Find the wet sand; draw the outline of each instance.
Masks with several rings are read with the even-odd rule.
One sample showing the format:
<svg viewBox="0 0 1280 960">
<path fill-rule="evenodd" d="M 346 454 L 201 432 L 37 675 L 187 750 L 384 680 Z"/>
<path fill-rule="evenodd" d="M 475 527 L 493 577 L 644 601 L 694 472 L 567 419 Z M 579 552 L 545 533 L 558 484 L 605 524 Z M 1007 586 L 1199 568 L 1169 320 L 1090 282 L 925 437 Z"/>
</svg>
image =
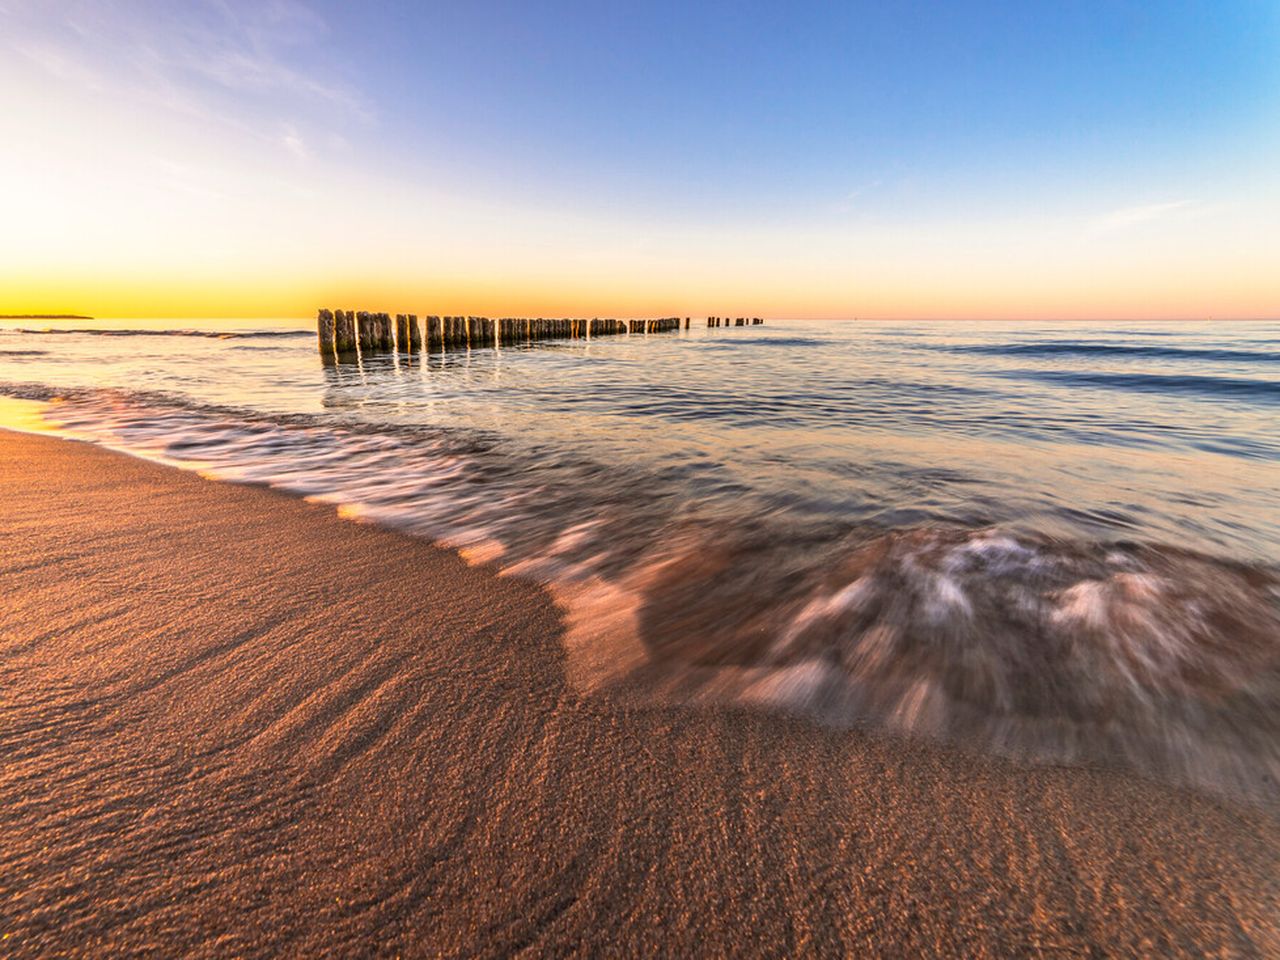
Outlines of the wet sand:
<svg viewBox="0 0 1280 960">
<path fill-rule="evenodd" d="M 577 691 L 566 680 L 561 613 L 539 587 L 465 564 L 454 554 L 267 490 L 221 484 L 82 444 L 0 431 L 0 956 L 484 955 L 539 954 L 1280 955 L 1280 821 L 1273 812 L 1101 770 L 1021 767 L 915 741 L 824 729 L 802 720 L 727 708 L 671 708 Z"/>
</svg>

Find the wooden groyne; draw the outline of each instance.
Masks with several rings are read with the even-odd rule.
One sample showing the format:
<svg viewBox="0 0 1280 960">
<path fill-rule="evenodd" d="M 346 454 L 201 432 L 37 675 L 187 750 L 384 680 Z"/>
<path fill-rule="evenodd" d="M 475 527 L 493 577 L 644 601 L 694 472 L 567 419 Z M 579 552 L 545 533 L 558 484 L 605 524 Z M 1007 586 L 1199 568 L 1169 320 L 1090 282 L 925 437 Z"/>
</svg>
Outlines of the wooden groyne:
<svg viewBox="0 0 1280 960">
<path fill-rule="evenodd" d="M 622 320 L 607 318 L 573 319 L 492 318 L 467 316 L 426 316 L 420 323 L 418 315 L 377 313 L 362 311 L 319 309 L 317 319 L 318 347 L 323 357 L 341 357 L 394 351 L 409 354 L 467 347 L 493 347 L 554 339 L 588 339 L 607 336 L 678 331 L 681 327 L 681 317 Z M 763 323 L 761 319 L 737 318 L 736 326 Z M 720 320 L 725 318 L 708 317 L 707 327 L 720 326 Z M 682 327 L 689 329 L 691 318 L 685 316 Z"/>
<path fill-rule="evenodd" d="M 757 325 L 765 323 L 762 318 L 748 318 L 740 317 L 736 318 L 718 317 L 715 316 L 707 318 L 707 328 L 720 327 Z"/>
</svg>

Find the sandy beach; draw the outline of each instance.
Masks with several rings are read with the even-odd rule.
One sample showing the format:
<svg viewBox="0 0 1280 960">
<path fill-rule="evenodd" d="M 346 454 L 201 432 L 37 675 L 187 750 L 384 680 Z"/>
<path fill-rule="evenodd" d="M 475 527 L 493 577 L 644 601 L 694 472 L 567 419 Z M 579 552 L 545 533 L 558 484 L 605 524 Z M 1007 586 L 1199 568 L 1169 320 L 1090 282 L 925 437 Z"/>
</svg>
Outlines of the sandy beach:
<svg viewBox="0 0 1280 960">
<path fill-rule="evenodd" d="M 337 518 L 334 510 L 255 487 L 226 485 L 84 444 L 0 431 L 0 956 L 535 955 L 1280 955 L 1280 823 L 1272 812 L 1103 770 L 1022 767 L 917 741 L 821 728 L 800 719 L 730 708 L 666 708 L 578 693 L 565 679 L 561 613 L 538 585 L 495 575 L 425 541 Z"/>
</svg>

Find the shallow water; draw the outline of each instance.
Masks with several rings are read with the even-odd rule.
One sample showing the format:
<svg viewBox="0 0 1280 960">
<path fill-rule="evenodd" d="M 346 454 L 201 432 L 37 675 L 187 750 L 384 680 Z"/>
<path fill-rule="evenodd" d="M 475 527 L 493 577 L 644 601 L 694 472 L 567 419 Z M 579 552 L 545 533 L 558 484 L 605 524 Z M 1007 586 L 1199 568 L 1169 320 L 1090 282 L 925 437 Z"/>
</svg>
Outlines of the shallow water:
<svg viewBox="0 0 1280 960">
<path fill-rule="evenodd" d="M 112 331 L 0 331 L 0 394 L 43 401 L 39 425 L 219 476 L 272 484 L 458 547 L 471 559 L 546 581 L 564 605 L 576 681 L 684 701 L 723 697 L 843 724 L 874 723 L 1040 760 L 1120 763 L 1150 775 L 1230 791 L 1276 793 L 1280 766 L 1280 470 L 1280 323 L 838 323 L 796 322 L 366 360 L 337 367 L 320 364 L 313 333 L 272 323 L 118 323 Z"/>
</svg>

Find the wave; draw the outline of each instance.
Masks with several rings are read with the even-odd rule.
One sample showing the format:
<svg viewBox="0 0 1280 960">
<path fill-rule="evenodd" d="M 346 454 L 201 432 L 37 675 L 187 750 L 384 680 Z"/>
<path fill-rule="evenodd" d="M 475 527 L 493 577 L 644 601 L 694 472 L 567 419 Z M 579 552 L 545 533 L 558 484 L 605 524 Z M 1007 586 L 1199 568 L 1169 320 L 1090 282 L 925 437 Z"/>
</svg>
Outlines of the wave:
<svg viewBox="0 0 1280 960">
<path fill-rule="evenodd" d="M 341 414 L 262 415 L 155 394 L 13 385 L 2 390 L 35 399 L 58 399 L 45 416 L 60 431 L 227 480 L 258 483 L 337 505 L 343 515 L 435 539 L 470 560 L 546 583 L 564 606 L 569 677 L 586 692 L 604 687 L 686 704 L 725 699 L 749 708 L 796 712 L 833 725 L 867 725 L 953 741 L 1038 762 L 1110 763 L 1175 782 L 1233 793 L 1275 796 L 1280 782 L 1280 574 L 1273 568 L 1163 545 L 1050 537 L 1033 531 L 936 523 L 889 527 L 867 522 L 803 525 L 771 515 L 745 494 L 733 516 L 670 494 L 652 468 L 595 462 L 561 449 L 524 451 L 474 432 L 342 422 Z"/>
<path fill-rule="evenodd" d="M 1275 799 L 1280 778 L 1280 572 L 1268 567 L 1238 563 L 1165 545 L 1071 540 L 997 528 L 962 528 L 935 524 L 891 530 L 857 529 L 841 547 L 811 554 L 809 565 L 797 564 L 764 538 L 717 525 L 672 531 L 648 558 L 614 584 L 559 591 L 571 631 L 567 646 L 587 687 L 625 691 L 641 681 L 658 695 L 680 702 L 725 701 L 801 714 L 836 726 L 869 726 L 940 739 L 1034 763 L 1113 765 L 1167 781 L 1231 794 Z"/>
<path fill-rule="evenodd" d="M 992 375 L 1014 379 L 1027 379 L 1079 387 L 1100 387 L 1149 393 L 1190 394 L 1205 398 L 1237 399 L 1268 404 L 1280 404 L 1280 383 L 1270 380 L 1218 376 L 1054 370 L 995 370 Z"/>
<path fill-rule="evenodd" d="M 1144 344 L 1120 344 L 1074 341 L 1041 341 L 1043 342 L 993 345 L 950 346 L 939 348 L 952 352 L 978 355 L 1051 357 L 1068 356 L 1182 360 L 1220 362 L 1271 363 L 1280 362 L 1280 352 L 1268 349 L 1246 350 L 1211 347 L 1178 347 Z"/>
<path fill-rule="evenodd" d="M 712 341 L 704 344 L 704 348 L 714 350 L 739 348 L 746 345 L 753 349 L 760 348 L 777 348 L 823 346 L 829 346 L 830 342 L 821 338 L 798 336 L 775 336 L 736 340 L 728 338 Z"/>
</svg>

